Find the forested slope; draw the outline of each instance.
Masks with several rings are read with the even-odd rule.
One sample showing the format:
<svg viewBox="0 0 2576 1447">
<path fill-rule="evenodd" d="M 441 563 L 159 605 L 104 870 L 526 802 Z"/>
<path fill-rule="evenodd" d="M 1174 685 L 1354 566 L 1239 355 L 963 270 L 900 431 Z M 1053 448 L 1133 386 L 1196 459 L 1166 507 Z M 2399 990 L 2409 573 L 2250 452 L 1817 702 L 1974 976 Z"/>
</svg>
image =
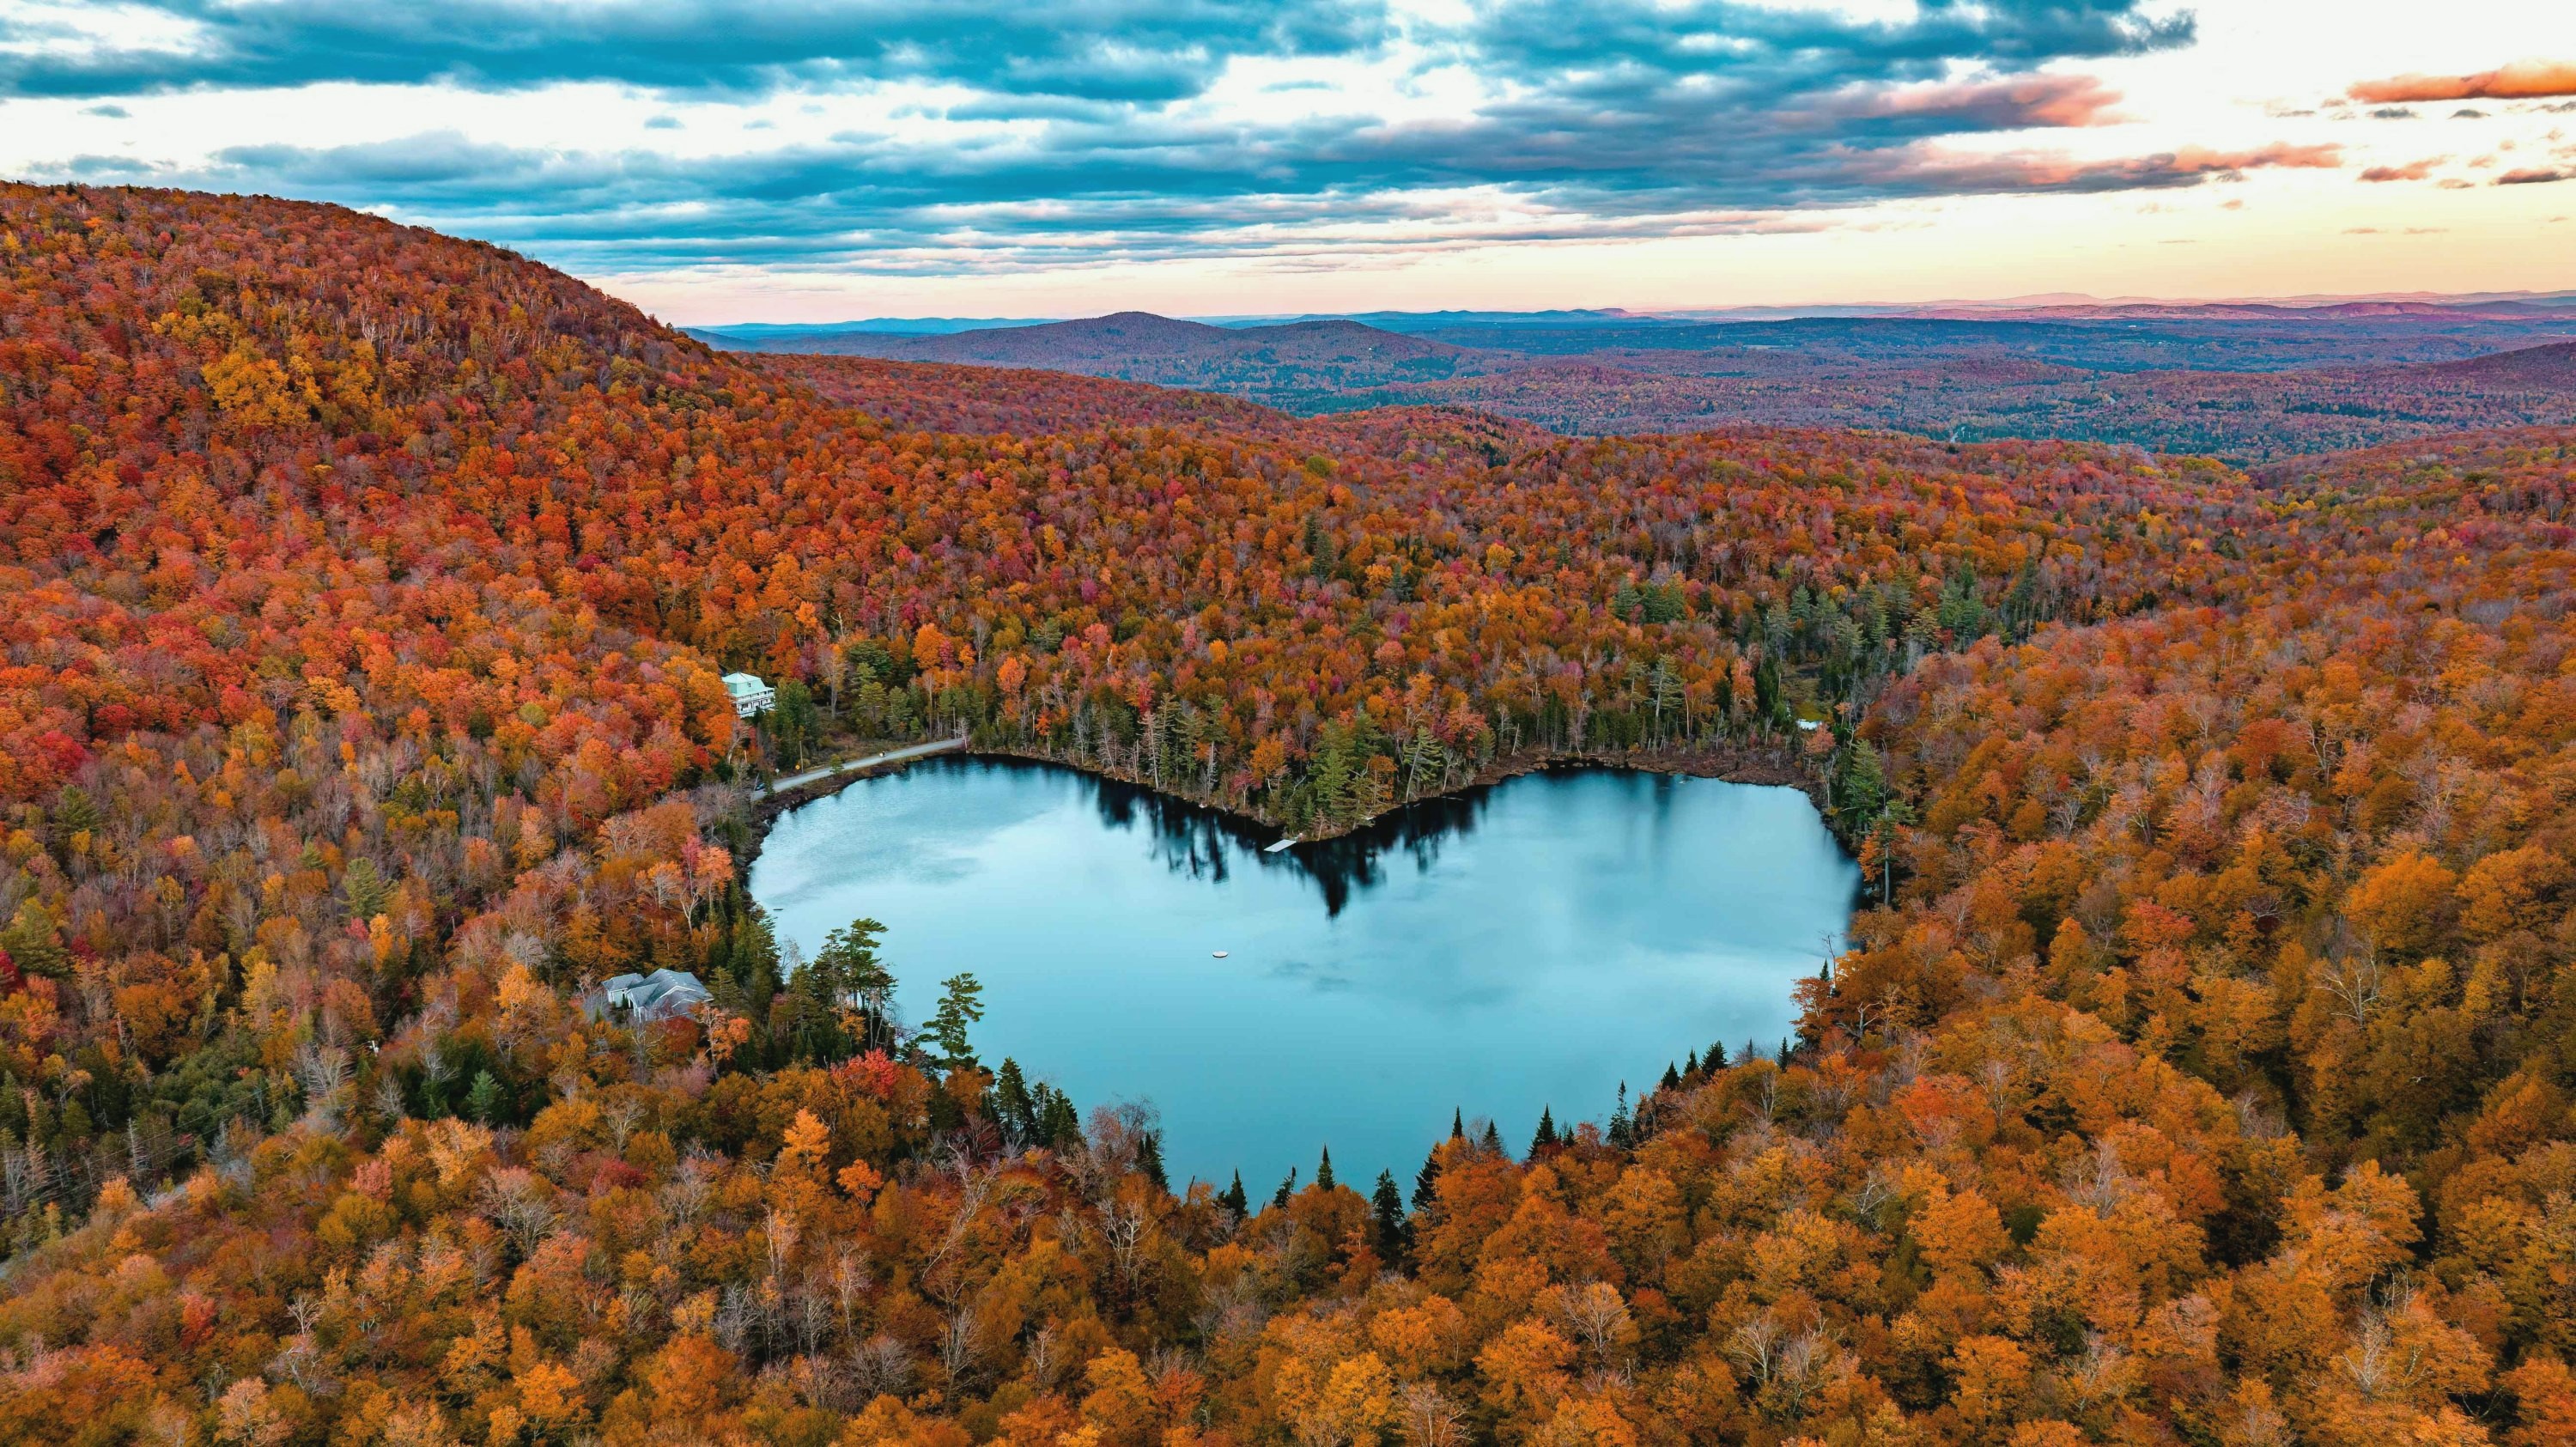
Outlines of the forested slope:
<svg viewBox="0 0 2576 1447">
<path fill-rule="evenodd" d="M 1695 324 L 1656 318 L 1603 318 L 1580 324 L 1385 318 L 1397 333 L 1346 322 L 1231 329 L 1140 314 L 927 336 L 847 330 L 784 338 L 705 333 L 720 345 L 1074 372 L 1218 392 L 1310 415 L 1387 405 L 1471 406 L 1572 435 L 1626 435 L 1768 426 L 1892 429 L 1951 440 L 2054 438 L 2256 461 L 2474 429 L 2576 424 L 2569 313 L 2555 306 L 2366 304 L 2311 307 L 2199 306 L 2046 309 L 2017 315 L 1889 316 Z M 958 378 L 962 393 L 1002 384 Z"/>
<path fill-rule="evenodd" d="M 1966 446 L 1830 431 L 1573 441 L 1446 409 L 1292 424 L 1095 384 L 972 396 L 942 368 L 741 365 L 516 257 L 328 208 L 179 194 L 10 187 L 0 200 L 0 1109 L 0 1439 L 57 1442 L 1634 1443 L 2535 1442 L 2576 1434 L 2576 1068 L 2572 435 L 2538 430 L 2306 462 L 2269 479 L 2052 443 Z M 949 1028 L 913 1035 L 862 1008 L 874 957 L 849 936 L 790 974 L 737 882 L 741 790 L 830 713 L 881 735 L 948 728 L 1319 829 L 1522 756 L 1757 751 L 1803 761 L 1867 867 L 1874 901 L 1783 1059 L 1694 1063 L 1621 1117 L 1536 1143 L 1455 1138 L 1409 1183 L 1317 1184 L 1271 1204 L 1162 1181 L 1150 1120 L 1076 1110 Z M 599 977 L 661 964 L 699 971 L 719 1000 L 704 1022 L 629 1031 L 579 1008 Z M 746 665 L 783 682 L 772 728 L 738 727 L 716 675 Z"/>
</svg>

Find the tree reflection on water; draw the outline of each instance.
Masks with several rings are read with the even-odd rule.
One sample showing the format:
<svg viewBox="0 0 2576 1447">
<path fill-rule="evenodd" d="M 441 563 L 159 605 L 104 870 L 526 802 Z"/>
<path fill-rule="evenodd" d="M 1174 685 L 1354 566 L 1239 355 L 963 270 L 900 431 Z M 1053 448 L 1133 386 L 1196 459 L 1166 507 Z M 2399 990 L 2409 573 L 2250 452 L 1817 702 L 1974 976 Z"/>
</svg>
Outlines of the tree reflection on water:
<svg viewBox="0 0 2576 1447">
<path fill-rule="evenodd" d="M 1282 852 L 1267 852 L 1279 832 L 1237 816 L 1120 781 L 1087 777 L 1095 789 L 1098 814 L 1104 823 L 1119 830 L 1142 829 L 1159 860 L 1175 874 L 1221 882 L 1245 859 L 1263 868 L 1284 869 L 1315 884 L 1329 915 L 1339 915 L 1355 895 L 1383 885 L 1390 855 L 1410 860 L 1418 870 L 1432 867 L 1447 841 L 1471 833 L 1486 809 L 1493 787 L 1480 785 L 1453 795 L 1423 800 L 1392 810 L 1355 832 L 1323 841 L 1297 844 Z"/>
</svg>

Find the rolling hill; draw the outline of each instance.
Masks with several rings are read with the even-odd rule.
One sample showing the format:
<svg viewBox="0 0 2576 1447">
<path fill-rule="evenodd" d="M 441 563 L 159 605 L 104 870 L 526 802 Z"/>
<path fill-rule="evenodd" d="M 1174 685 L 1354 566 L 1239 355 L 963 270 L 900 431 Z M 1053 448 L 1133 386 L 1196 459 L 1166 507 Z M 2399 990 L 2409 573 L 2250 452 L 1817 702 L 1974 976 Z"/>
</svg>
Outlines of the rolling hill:
<svg viewBox="0 0 2576 1447">
<path fill-rule="evenodd" d="M 2082 1443 L 2558 1447 L 2576 1416 L 2576 1065 L 2576 427 L 2500 430 L 2305 460 L 2261 480 L 2214 461 L 2061 441 L 1966 443 L 1817 427 L 1578 439 L 1451 407 L 1306 418 L 1119 381 L 906 360 L 727 356 L 524 257 L 328 206 L 169 191 L 0 184 L 0 1085 L 0 1442 L 1212 1447 L 1492 1442 L 1522 1447 L 2082 1447 Z M 1849 948 L 1794 985 L 1796 1036 L 1760 1052 L 1695 1046 L 1508 1139 L 1469 1102 L 1425 1101 L 1427 1158 L 1411 1180 L 1171 1181 L 1153 1111 L 1067 1098 L 1039 1062 L 980 1059 L 966 1008 L 917 1031 L 872 1001 L 911 960 L 865 919 L 794 951 L 744 890 L 769 778 L 846 747 L 964 733 L 973 747 L 1113 775 L 1310 836 L 1549 762 L 1796 780 L 1856 858 Z M 711 998 L 684 1018 L 639 1021 L 605 1007 L 603 981 L 653 967 L 695 974 Z M 1618 997 L 1604 953 L 1603 1007 L 1637 1010 L 1642 1052 L 1699 1029 Z M 775 706 L 743 720 L 720 677 L 746 668 L 775 683 Z M 2552 386 L 2554 355 L 2486 368 Z"/>
<path fill-rule="evenodd" d="M 1448 378 L 1473 358 L 1465 348 L 1330 319 L 1234 329 L 1131 311 L 1089 319 L 927 336 L 857 332 L 761 339 L 744 350 L 832 354 L 1074 372 L 1166 386 L 1222 392 L 1296 410 L 1322 410 L 1351 391 Z"/>
<path fill-rule="evenodd" d="M 2549 307 L 2388 303 L 2317 307 L 2079 307 L 2006 314 L 1840 317 L 1701 323 L 1603 313 L 1387 316 L 1403 333 L 1341 320 L 1227 328 L 1142 313 L 932 336 L 848 331 L 721 341 L 750 349 L 1063 371 L 1216 392 L 1306 414 L 1413 404 L 1477 407 L 1570 435 L 1656 433 L 1747 425 L 1876 427 L 1950 439 L 2065 438 L 2256 461 L 2483 427 L 2555 424 L 2575 416 L 2551 353 L 2516 361 L 2488 347 L 2576 333 L 2576 317 Z"/>
</svg>

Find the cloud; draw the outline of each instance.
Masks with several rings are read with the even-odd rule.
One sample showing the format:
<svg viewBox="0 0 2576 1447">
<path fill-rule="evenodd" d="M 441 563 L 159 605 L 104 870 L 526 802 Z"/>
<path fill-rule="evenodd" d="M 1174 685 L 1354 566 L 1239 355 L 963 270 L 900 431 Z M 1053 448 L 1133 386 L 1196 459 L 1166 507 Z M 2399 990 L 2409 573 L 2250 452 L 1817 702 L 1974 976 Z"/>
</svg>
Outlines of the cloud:
<svg viewBox="0 0 2576 1447">
<path fill-rule="evenodd" d="M 127 179 L 391 204 L 398 216 L 511 244 L 583 269 L 622 272 L 709 265 L 788 265 L 900 272 L 1019 269 L 1191 256 L 1289 256 L 1453 249 L 1516 241 L 1595 240 L 1813 228 L 1812 211 L 1888 199 L 1987 194 L 2168 189 L 2237 178 L 2256 169 L 2339 165 L 2336 147 L 2278 145 L 2230 151 L 2187 148 L 2140 157 L 2078 160 L 2034 148 L 1984 155 L 1921 139 L 1741 133 L 1552 134 L 1491 122 L 1398 128 L 1366 123 L 1309 126 L 1294 146 L 1169 124 L 1144 137 L 1122 127 L 1058 134 L 1046 143 L 960 154 L 864 137 L 748 155 L 685 159 L 642 150 L 595 154 L 491 145 L 449 132 L 339 147 L 256 146 L 225 150 L 210 167 Z"/>
<path fill-rule="evenodd" d="M 138 0 L 175 27 L 150 39 L 11 47 L 0 18 L 0 93 L 96 96 L 345 83 L 525 90 L 598 82 L 743 115 L 751 100 L 792 91 L 814 100 L 934 82 L 896 121 L 714 158 L 672 155 L 660 110 L 624 145 L 573 150 L 434 131 L 358 145 L 281 139 L 183 162 L 67 158 L 54 172 L 331 199 L 515 246 L 567 266 L 613 272 L 728 265 L 923 271 L 1034 267 L 1153 257 L 1319 254 L 1812 227 L 1814 212 L 1894 200 L 2013 192 L 2154 190 L 2231 179 L 2261 168 L 2340 165 L 2334 147 L 2280 146 L 2075 160 L 2049 149 L 2046 134 L 2117 122 L 2118 93 L 2068 64 L 2188 45 L 2194 21 L 2151 0 L 1921 0 L 1891 17 L 1767 0 L 1468 0 L 1430 17 L 1377 0 L 1059 0 L 816 0 L 754 6 L 749 0 L 386 0 Z M 1245 109 L 1228 71 L 1257 61 L 1290 86 L 1327 74 L 1358 109 Z M 1463 84 L 1465 100 L 1434 114 L 1365 105 L 1372 87 L 1403 97 Z"/>
<path fill-rule="evenodd" d="M 2520 185 L 2553 183 L 2576 179 L 2576 169 L 2554 168 L 2529 168 L 2509 171 L 2495 180 L 2494 185 Z"/>
<path fill-rule="evenodd" d="M 2576 63 L 2528 60 L 2512 63 L 2495 70 L 2468 75 L 2440 76 L 2413 74 L 2354 84 L 2347 93 L 2350 99 L 2367 104 L 2392 104 L 2479 99 L 2498 100 L 2536 99 L 2576 95 Z"/>
<path fill-rule="evenodd" d="M 2094 77 L 2077 74 L 2054 74 L 1981 82 L 1955 82 L 1890 89 L 1866 89 L 1846 100 L 1839 114 L 1845 118 L 1920 118 L 1949 131 L 1973 126 L 1977 129 L 2076 128 L 2111 124 L 2121 119 L 2114 110 L 2121 97 Z"/>
<path fill-rule="evenodd" d="M 2363 171 L 2359 178 L 2362 182 L 2383 183 L 2427 180 L 2433 168 L 2446 159 L 2437 157 L 2417 161 L 2398 166 L 2374 166 Z"/>
<path fill-rule="evenodd" d="M 242 5 L 213 0 L 131 0 L 118 27 L 66 39 L 59 22 L 37 24 L 0 16 L 0 93 L 83 97 L 124 96 L 213 87 L 281 87 L 333 81 L 384 84 L 444 83 L 479 90 L 517 90 L 571 82 L 607 82 L 672 93 L 740 94 L 885 80 L 924 80 L 988 86 L 1010 93 L 1155 103 L 1198 94 L 1236 56 L 1350 55 L 1371 50 L 1392 33 L 1383 0 L 1294 0 L 1251 6 L 1220 0 L 814 0 L 792 5 L 743 0 L 367 0 L 270 0 Z M 136 39 L 136 13 L 164 23 Z"/>
<path fill-rule="evenodd" d="M 2142 157 L 2086 161 L 2046 155 L 2019 154 L 1967 157 L 1914 156 L 1907 159 L 1912 177 L 1930 192 L 2102 192 L 2182 186 L 2213 179 L 2238 179 L 2251 170 L 2278 168 L 2332 168 L 2342 164 L 2339 146 L 2275 144 L 2250 150 L 2226 151 L 2192 148 Z"/>
</svg>

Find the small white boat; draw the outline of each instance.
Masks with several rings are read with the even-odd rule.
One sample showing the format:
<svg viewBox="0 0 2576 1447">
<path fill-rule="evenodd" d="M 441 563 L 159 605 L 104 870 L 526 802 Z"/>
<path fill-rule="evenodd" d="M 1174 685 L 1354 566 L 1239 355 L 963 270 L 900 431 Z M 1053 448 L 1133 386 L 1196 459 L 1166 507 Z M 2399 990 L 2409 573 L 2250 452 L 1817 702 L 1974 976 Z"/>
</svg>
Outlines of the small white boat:
<svg viewBox="0 0 2576 1447">
<path fill-rule="evenodd" d="M 1212 957 L 1216 959 L 1223 959 L 1228 958 L 1229 952 L 1222 949 L 1212 951 Z"/>
<path fill-rule="evenodd" d="M 1264 853 L 1277 853 L 1289 849 L 1298 841 L 1294 837 L 1281 839 L 1266 847 Z"/>
</svg>

